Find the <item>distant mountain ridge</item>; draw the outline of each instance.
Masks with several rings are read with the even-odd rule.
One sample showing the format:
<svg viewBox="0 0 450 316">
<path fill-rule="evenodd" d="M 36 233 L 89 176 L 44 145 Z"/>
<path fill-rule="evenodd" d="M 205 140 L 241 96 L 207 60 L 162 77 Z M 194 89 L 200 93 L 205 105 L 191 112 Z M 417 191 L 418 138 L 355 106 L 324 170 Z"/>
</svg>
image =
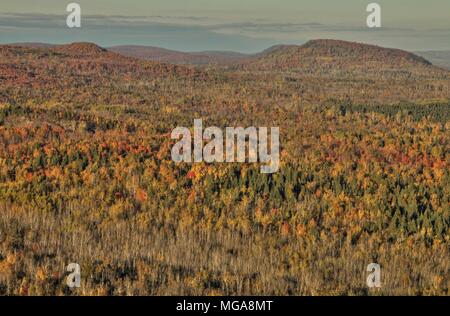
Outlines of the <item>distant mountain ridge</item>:
<svg viewBox="0 0 450 316">
<path fill-rule="evenodd" d="M 385 48 L 373 45 L 338 40 L 320 39 L 310 41 L 302 45 L 274 45 L 259 53 L 253 54 L 246 54 L 230 51 L 219 51 L 185 52 L 150 46 L 132 45 L 123 45 L 104 48 L 93 48 L 87 43 L 79 43 L 63 45 L 57 45 L 42 43 L 18 43 L 10 45 L 32 48 L 53 48 L 57 51 L 72 50 L 74 54 L 77 50 L 82 54 L 90 50 L 110 51 L 127 57 L 173 64 L 188 65 L 238 65 L 245 68 L 275 69 L 296 68 L 304 65 L 308 58 L 321 58 L 320 62 L 324 62 L 326 58 L 347 58 L 354 62 L 364 62 L 371 61 L 384 62 L 388 61 L 399 66 L 410 64 L 425 66 L 432 65 L 428 59 L 435 61 L 436 65 L 441 67 L 450 66 L 450 52 L 420 52 L 416 54 L 399 49 Z"/>
<path fill-rule="evenodd" d="M 65 45 L 55 45 L 34 47 L 19 45 L 0 45 L 0 102 L 8 100 L 1 97 L 9 95 L 13 91 L 28 97 L 32 94 L 34 99 L 49 99 L 56 96 L 56 99 L 63 99 L 67 98 L 84 100 L 87 94 L 100 102 L 113 100 L 118 103 L 127 101 L 125 83 L 129 85 L 139 85 L 142 81 L 148 84 L 159 83 L 165 81 L 188 80 L 202 80 L 206 77 L 205 73 L 190 66 L 182 66 L 142 60 L 127 57 L 100 47 L 92 43 L 73 43 Z M 125 91 L 117 90 L 118 86 Z M 102 96 L 99 91 L 104 91 Z"/>
<path fill-rule="evenodd" d="M 82 71 L 95 77 L 108 74 L 129 74 L 135 77 L 146 77 L 151 73 L 154 75 L 169 76 L 175 74 L 180 77 L 183 73 L 187 75 L 194 71 L 192 67 L 172 65 L 149 61 L 140 60 L 121 55 L 101 47 L 93 43 L 85 42 L 74 43 L 61 45 L 46 45 L 39 43 L 35 43 L 27 45 L 18 44 L 10 45 L 0 45 L 0 64 L 4 69 L 7 67 L 14 69 L 16 74 L 20 75 L 21 66 L 25 62 L 19 59 L 20 63 L 15 63 L 15 59 L 24 58 L 27 64 L 27 75 L 33 74 L 33 68 L 36 67 L 38 71 L 45 70 L 51 66 L 57 66 L 65 69 L 68 68 L 72 72 Z"/>
<path fill-rule="evenodd" d="M 207 63 L 199 64 L 198 56 L 187 53 L 180 57 L 178 53 L 160 49 L 151 49 L 152 56 L 129 57 L 91 43 L 75 43 L 64 45 L 40 46 L 36 48 L 20 46 L 0 46 L 0 102 L 13 91 L 27 98 L 31 95 L 34 100 L 48 99 L 84 101 L 88 99 L 98 102 L 127 103 L 139 104 L 149 102 L 144 96 L 152 89 L 152 98 L 165 89 L 171 89 L 178 84 L 184 85 L 213 84 L 219 82 L 258 82 L 263 85 L 281 81 L 285 87 L 274 88 L 277 94 L 288 95 L 285 91 L 295 91 L 296 98 L 305 102 L 315 102 L 329 99 L 350 100 L 357 102 L 369 102 L 376 100 L 385 102 L 415 100 L 450 100 L 450 71 L 434 66 L 426 59 L 410 52 L 360 43 L 332 40 L 312 40 L 303 45 L 279 45 L 271 47 L 258 54 L 241 56 L 228 53 L 209 52 Z M 210 65 L 210 67 L 194 67 L 200 65 Z M 130 99 L 132 92 L 137 98 Z M 138 46 L 138 53 L 144 51 Z"/>
<path fill-rule="evenodd" d="M 113 47 L 109 47 L 108 50 L 127 56 L 141 59 L 178 64 L 193 64 L 197 65 L 214 64 L 226 64 L 239 61 L 240 60 L 247 57 L 247 55 L 235 52 L 217 51 L 191 52 L 183 52 L 149 46 L 115 46 Z"/>
<path fill-rule="evenodd" d="M 291 45 L 283 45 L 270 48 L 258 56 L 244 61 L 239 66 L 243 70 L 274 71 L 285 71 L 305 73 L 312 73 L 323 72 L 334 73 L 351 71 L 355 73 L 362 73 L 374 71 L 379 72 L 384 70 L 389 71 L 396 70 L 431 69 L 432 65 L 429 61 L 424 58 L 403 50 L 397 49 L 385 48 L 373 45 L 342 41 L 338 40 L 312 40 L 301 46 Z"/>
<path fill-rule="evenodd" d="M 251 56 L 246 54 L 230 51 L 213 51 L 191 52 L 184 52 L 157 47 L 138 45 L 120 45 L 111 47 L 101 48 L 128 57 L 144 60 L 154 61 L 173 64 L 186 65 L 206 65 L 210 64 L 221 65 L 225 65 L 235 63 Z M 59 49 L 65 49 L 69 45 L 80 45 L 81 43 L 61 45 L 33 42 L 28 43 L 17 43 L 9 44 L 10 46 L 14 46 L 30 48 L 49 48 L 62 47 Z M 80 51 L 86 49 L 79 46 Z M 77 47 L 72 47 L 76 51 Z"/>
</svg>

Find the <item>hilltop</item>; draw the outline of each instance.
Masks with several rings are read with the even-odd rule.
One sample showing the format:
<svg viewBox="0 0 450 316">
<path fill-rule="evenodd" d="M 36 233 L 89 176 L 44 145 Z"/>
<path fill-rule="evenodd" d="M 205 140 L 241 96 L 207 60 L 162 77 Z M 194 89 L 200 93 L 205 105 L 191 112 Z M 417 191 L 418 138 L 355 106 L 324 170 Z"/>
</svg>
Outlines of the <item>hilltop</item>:
<svg viewBox="0 0 450 316">
<path fill-rule="evenodd" d="M 338 40 L 312 40 L 301 46 L 291 45 L 281 45 L 270 48 L 254 58 L 246 60 L 239 65 L 241 69 L 257 71 L 286 71 L 307 74 L 316 74 L 321 73 L 336 74 L 344 72 L 351 72 L 354 74 L 366 74 L 369 72 L 376 72 L 400 70 L 426 71 L 437 71 L 430 62 L 423 58 L 412 53 L 398 49 L 385 48 L 373 45 L 342 41 Z"/>
<path fill-rule="evenodd" d="M 111 52 L 92 43 L 73 43 L 66 45 L 56 45 L 34 48 L 20 46 L 4 45 L 0 46 L 0 101 L 7 101 L 14 90 L 18 94 L 32 96 L 37 99 L 46 98 L 66 99 L 69 97 L 82 100 L 88 96 L 103 100 L 112 98 L 117 101 L 126 100 L 126 95 L 118 90 L 124 89 L 126 85 L 138 85 L 142 80 L 148 84 L 170 80 L 174 81 L 181 80 L 200 80 L 205 77 L 205 74 L 191 67 L 181 66 L 149 61 L 145 61 L 127 57 Z"/>
<path fill-rule="evenodd" d="M 275 76 L 281 77 L 289 87 L 284 89 L 298 91 L 299 98 L 305 102 L 320 102 L 327 99 L 351 101 L 361 103 L 384 103 L 433 100 L 448 100 L 450 96 L 450 72 L 435 66 L 425 59 L 412 53 L 399 49 L 385 48 L 373 45 L 336 40 L 312 40 L 301 46 L 293 45 L 281 45 L 272 47 L 257 55 L 242 61 L 232 67 L 233 70 L 253 77 L 259 75 L 272 82 Z"/>
<path fill-rule="evenodd" d="M 0 45 L 0 50 L 1 64 L 4 69 L 8 67 L 14 69 L 16 75 L 23 75 L 20 66 L 26 65 L 28 74 L 33 73 L 33 69 L 41 75 L 46 72 L 63 71 L 58 73 L 60 75 L 70 74 L 72 76 L 81 75 L 91 75 L 95 77 L 99 77 L 113 74 L 127 76 L 133 76 L 134 78 L 165 77 L 177 76 L 178 77 L 185 77 L 196 74 L 196 71 L 191 67 L 171 65 L 166 63 L 146 61 L 140 60 L 122 55 L 108 50 L 93 43 L 82 42 L 63 45 L 47 45 L 43 44 L 19 45 Z"/>
<path fill-rule="evenodd" d="M 89 56 L 103 54 L 108 52 L 107 50 L 93 43 L 85 42 L 75 42 L 77 43 L 73 43 L 64 45 L 59 45 L 51 46 L 50 49 L 54 51 L 68 54 L 78 56 Z"/>
</svg>

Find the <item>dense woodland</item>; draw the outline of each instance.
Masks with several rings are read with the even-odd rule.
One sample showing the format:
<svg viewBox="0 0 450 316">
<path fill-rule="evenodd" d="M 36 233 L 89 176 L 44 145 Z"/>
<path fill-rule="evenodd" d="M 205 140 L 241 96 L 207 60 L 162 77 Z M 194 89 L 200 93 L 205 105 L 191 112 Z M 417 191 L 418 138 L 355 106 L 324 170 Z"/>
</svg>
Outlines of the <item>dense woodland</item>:
<svg viewBox="0 0 450 316">
<path fill-rule="evenodd" d="M 255 58 L 228 66 L 176 66 L 124 57 L 87 43 L 37 49 L 7 46 L 0 46 L 0 295 L 330 295 L 450 295 L 450 272 L 450 73 L 429 64 L 426 60 L 405 52 L 352 43 L 315 40 L 302 48 L 280 47 Z M 198 117 L 208 126 L 280 126 L 281 166 L 277 174 L 260 174 L 258 164 L 175 164 L 171 159 L 171 131 L 178 126 L 190 127 Z M 67 288 L 65 267 L 72 262 L 81 264 L 82 286 L 78 289 Z M 382 288 L 368 289 L 366 266 L 373 261 L 382 265 Z"/>
</svg>

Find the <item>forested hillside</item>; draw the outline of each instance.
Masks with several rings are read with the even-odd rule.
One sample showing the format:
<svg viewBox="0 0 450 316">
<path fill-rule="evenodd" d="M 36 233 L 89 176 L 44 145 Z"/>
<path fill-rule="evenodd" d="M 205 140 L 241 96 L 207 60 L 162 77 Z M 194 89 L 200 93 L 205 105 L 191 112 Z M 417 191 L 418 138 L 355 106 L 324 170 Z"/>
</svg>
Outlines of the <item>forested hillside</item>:
<svg viewBox="0 0 450 316">
<path fill-rule="evenodd" d="M 203 80 L 205 74 L 192 68 L 148 61 L 141 61 L 111 52 L 91 43 L 75 43 L 70 45 L 53 46 L 41 49 L 11 46 L 0 46 L 0 77 L 2 84 L 0 88 L 0 101 L 7 102 L 13 102 L 19 100 L 26 100 L 38 102 L 45 100 L 59 100 L 68 102 L 91 103 L 95 102 L 106 103 L 133 103 L 144 102 L 142 98 L 138 99 L 141 93 L 149 94 L 153 91 L 160 90 L 159 86 L 165 84 L 169 86 L 182 81 L 194 82 L 198 80 Z"/>
<path fill-rule="evenodd" d="M 0 294 L 29 295 L 220 295 L 381 295 L 450 295 L 450 252 L 450 73 L 435 67 L 422 58 L 406 52 L 346 42 L 324 40 L 300 46 L 279 47 L 231 67 L 201 68 L 173 65 L 125 57 L 88 43 L 39 48 L 0 46 Z M 261 174 L 257 163 L 174 164 L 170 152 L 174 142 L 169 135 L 176 126 L 191 127 L 200 117 L 206 126 L 280 126 L 281 161 L 279 173 Z M 65 284 L 65 268 L 70 261 L 81 264 L 82 288 L 70 290 Z M 366 288 L 367 265 L 375 261 L 382 266 L 383 288 Z"/>
</svg>

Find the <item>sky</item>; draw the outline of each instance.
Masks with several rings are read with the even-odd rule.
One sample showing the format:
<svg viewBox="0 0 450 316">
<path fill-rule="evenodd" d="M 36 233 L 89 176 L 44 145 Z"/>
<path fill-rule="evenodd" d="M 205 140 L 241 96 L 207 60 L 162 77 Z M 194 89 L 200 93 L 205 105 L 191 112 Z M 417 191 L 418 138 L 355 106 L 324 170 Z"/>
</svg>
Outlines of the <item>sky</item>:
<svg viewBox="0 0 450 316">
<path fill-rule="evenodd" d="M 117 45 L 149 45 L 184 51 L 222 50 L 255 53 L 277 44 L 302 44 L 311 39 L 329 38 L 347 40 L 405 49 L 410 51 L 425 50 L 450 50 L 450 0 L 276 0 L 68 0 L 0 0 L 0 43 L 30 42 L 67 43 L 81 41 L 94 42 L 105 47 Z M 67 28 L 66 23 L 66 6 L 73 1 L 80 4 L 82 12 L 82 28 Z M 374 2 L 381 5 L 382 28 L 371 29 L 366 26 L 366 19 L 369 14 L 366 10 L 367 4 Z"/>
</svg>

